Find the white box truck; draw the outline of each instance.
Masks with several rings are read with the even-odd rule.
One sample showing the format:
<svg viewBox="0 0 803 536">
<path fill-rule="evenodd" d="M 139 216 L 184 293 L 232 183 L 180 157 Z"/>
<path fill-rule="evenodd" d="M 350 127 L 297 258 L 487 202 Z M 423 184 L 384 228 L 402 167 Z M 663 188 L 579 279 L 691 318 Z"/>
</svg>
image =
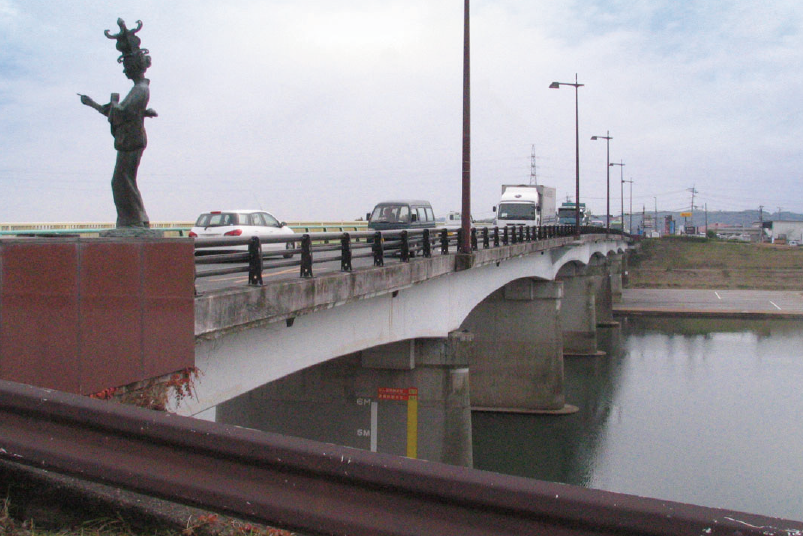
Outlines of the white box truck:
<svg viewBox="0 0 803 536">
<path fill-rule="evenodd" d="M 555 224 L 557 220 L 556 211 L 555 188 L 539 185 L 502 185 L 502 192 L 498 207 L 493 207 L 496 214 L 494 226 L 519 225 L 535 226 Z"/>
</svg>

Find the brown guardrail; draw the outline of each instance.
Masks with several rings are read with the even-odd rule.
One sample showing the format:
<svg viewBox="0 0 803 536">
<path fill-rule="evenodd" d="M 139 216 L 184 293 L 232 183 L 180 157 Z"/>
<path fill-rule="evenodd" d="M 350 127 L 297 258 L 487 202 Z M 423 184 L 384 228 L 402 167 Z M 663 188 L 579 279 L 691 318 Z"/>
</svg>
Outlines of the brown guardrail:
<svg viewBox="0 0 803 536">
<path fill-rule="evenodd" d="M 8 382 L 0 381 L 0 454 L 2 458 L 248 519 L 316 534 L 385 535 L 515 535 L 538 534 L 561 535 L 790 535 L 803 533 L 803 522 L 786 521 L 767 517 L 555 484 L 375 453 L 203 421 Z"/>
</svg>

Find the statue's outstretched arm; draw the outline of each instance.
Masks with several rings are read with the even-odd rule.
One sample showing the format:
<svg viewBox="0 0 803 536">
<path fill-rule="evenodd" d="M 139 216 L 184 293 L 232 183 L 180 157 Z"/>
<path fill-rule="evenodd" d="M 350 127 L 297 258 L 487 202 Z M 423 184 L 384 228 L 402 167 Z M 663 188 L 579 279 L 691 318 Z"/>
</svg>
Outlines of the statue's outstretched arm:
<svg viewBox="0 0 803 536">
<path fill-rule="evenodd" d="M 109 112 L 110 103 L 105 105 L 100 105 L 87 95 L 79 94 L 81 103 L 90 107 L 96 110 L 100 113 L 107 116 Z"/>
</svg>

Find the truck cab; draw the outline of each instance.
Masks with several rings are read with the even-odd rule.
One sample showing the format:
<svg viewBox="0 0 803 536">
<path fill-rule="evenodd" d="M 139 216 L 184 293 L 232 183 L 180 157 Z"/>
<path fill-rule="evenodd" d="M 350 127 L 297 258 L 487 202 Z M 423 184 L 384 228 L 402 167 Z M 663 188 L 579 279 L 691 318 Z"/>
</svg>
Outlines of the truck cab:
<svg viewBox="0 0 803 536">
<path fill-rule="evenodd" d="M 575 225 L 577 222 L 577 205 L 573 202 L 567 201 L 562 204 L 558 210 L 558 223 L 561 225 Z M 590 225 L 590 214 L 586 207 L 585 203 L 579 203 L 580 212 L 580 226 Z"/>
<path fill-rule="evenodd" d="M 498 207 L 494 207 L 496 214 L 495 221 L 495 225 L 502 227 L 509 225 L 540 226 L 540 213 L 539 194 L 536 186 L 522 185 L 516 186 L 504 185 Z"/>
</svg>

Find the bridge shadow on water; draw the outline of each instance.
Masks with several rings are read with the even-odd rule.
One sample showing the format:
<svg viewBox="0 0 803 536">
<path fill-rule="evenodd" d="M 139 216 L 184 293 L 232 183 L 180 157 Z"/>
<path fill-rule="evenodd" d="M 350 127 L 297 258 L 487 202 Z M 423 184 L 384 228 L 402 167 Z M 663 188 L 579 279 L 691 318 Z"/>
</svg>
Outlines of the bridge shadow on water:
<svg viewBox="0 0 803 536">
<path fill-rule="evenodd" d="M 620 327 L 598 329 L 598 346 L 606 355 L 587 357 L 566 357 L 564 363 L 566 402 L 580 408 L 577 413 L 561 416 L 474 412 L 472 417 L 474 468 L 537 479 L 588 487 L 593 476 L 596 453 L 604 433 L 605 424 L 615 410 L 613 404 L 621 372 L 622 360 L 620 344 Z"/>
</svg>

